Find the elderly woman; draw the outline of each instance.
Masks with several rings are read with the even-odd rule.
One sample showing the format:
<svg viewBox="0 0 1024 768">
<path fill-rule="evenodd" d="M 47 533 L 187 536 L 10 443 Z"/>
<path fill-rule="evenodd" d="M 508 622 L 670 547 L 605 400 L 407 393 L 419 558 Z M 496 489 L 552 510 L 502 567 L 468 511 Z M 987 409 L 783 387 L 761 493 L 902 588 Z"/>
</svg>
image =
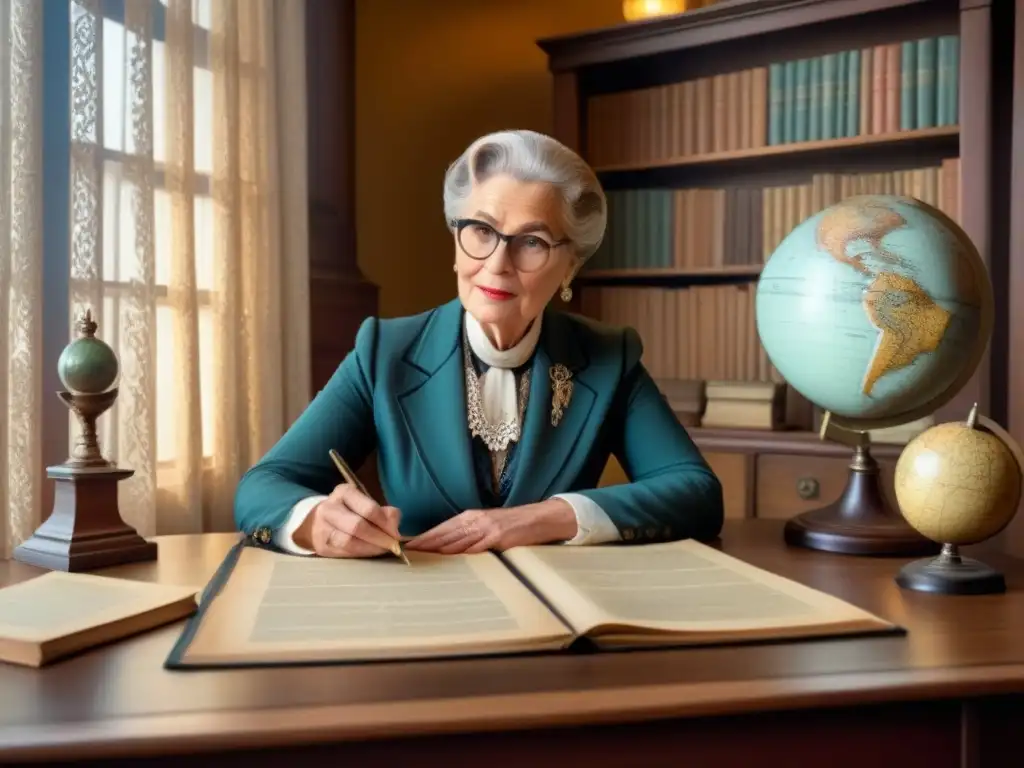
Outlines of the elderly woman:
<svg viewBox="0 0 1024 768">
<path fill-rule="evenodd" d="M 332 557 L 372 557 L 388 551 L 399 536 L 407 549 L 457 553 L 554 543 L 574 545 L 716 537 L 724 519 L 721 486 L 641 363 L 642 343 L 634 329 L 613 327 L 548 307 L 554 296 L 570 301 L 572 280 L 603 239 L 606 222 L 606 200 L 595 174 L 580 157 L 550 137 L 528 131 L 505 131 L 479 138 L 449 167 L 444 182 L 444 213 L 453 238 L 457 299 L 413 317 L 364 320 L 352 349 L 329 382 L 276 445 L 243 478 L 237 491 L 235 518 L 240 530 L 291 553 Z M 340 479 L 328 453 L 333 448 L 354 468 L 376 448 L 386 507 Z M 614 453 L 631 479 L 627 484 L 596 488 L 608 458 Z"/>
</svg>

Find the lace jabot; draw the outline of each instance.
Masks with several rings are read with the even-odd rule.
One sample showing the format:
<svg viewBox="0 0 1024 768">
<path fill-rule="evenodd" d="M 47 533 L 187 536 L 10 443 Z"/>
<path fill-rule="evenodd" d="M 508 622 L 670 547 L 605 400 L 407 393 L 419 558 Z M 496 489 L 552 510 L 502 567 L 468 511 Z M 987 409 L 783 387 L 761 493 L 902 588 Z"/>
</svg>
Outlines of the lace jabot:
<svg viewBox="0 0 1024 768">
<path fill-rule="evenodd" d="M 480 436 L 491 452 L 504 451 L 510 442 L 517 442 L 520 438 L 522 414 L 529 386 L 529 374 L 524 375 L 517 389 L 514 370 L 529 360 L 539 339 L 543 316 L 536 319 L 519 342 L 509 349 L 499 350 L 489 339 L 478 321 L 468 311 L 464 316 L 465 339 L 470 349 L 489 369 L 478 377 L 467 359 L 467 384 L 469 425 L 473 436 Z"/>
</svg>

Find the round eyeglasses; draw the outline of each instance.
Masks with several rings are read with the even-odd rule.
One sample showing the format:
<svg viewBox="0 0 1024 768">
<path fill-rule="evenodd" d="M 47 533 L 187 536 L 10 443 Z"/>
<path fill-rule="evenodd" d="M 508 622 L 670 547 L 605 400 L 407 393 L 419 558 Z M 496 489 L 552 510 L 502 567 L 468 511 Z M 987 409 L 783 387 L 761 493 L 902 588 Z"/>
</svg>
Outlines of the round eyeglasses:
<svg viewBox="0 0 1024 768">
<path fill-rule="evenodd" d="M 497 249 L 501 242 L 505 242 L 509 258 L 516 271 L 531 272 L 539 270 L 545 266 L 553 249 L 566 245 L 571 241 L 565 238 L 552 243 L 537 234 L 524 234 L 508 235 L 498 231 L 488 223 L 474 219 L 459 219 L 451 221 L 451 226 L 455 228 L 457 240 L 462 251 L 472 259 L 482 261 L 488 259 Z"/>
</svg>

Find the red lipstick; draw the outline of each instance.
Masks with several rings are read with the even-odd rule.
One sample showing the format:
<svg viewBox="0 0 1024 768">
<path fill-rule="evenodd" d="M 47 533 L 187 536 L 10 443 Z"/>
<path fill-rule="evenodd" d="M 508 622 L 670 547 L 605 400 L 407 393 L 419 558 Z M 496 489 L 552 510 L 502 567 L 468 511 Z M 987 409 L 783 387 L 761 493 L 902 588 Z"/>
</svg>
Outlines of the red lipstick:
<svg viewBox="0 0 1024 768">
<path fill-rule="evenodd" d="M 493 300 L 500 301 L 504 301 L 513 298 L 515 294 L 506 291 L 478 286 L 479 289 L 484 295 Z"/>
</svg>

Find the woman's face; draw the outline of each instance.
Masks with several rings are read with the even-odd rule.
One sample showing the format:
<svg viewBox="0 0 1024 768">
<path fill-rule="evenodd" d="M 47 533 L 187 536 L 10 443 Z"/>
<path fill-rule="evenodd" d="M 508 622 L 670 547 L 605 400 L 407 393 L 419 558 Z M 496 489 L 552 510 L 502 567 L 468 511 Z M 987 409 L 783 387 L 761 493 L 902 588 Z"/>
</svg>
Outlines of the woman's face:
<svg viewBox="0 0 1024 768">
<path fill-rule="evenodd" d="M 500 174 L 476 185 L 465 203 L 462 218 L 473 221 L 460 229 L 455 227 L 456 266 L 459 296 L 466 309 L 483 325 L 501 328 L 502 344 L 514 343 L 532 320 L 539 315 L 563 282 L 571 278 L 577 261 L 572 244 L 567 242 L 562 223 L 562 203 L 556 189 L 549 184 L 521 182 Z"/>
</svg>

